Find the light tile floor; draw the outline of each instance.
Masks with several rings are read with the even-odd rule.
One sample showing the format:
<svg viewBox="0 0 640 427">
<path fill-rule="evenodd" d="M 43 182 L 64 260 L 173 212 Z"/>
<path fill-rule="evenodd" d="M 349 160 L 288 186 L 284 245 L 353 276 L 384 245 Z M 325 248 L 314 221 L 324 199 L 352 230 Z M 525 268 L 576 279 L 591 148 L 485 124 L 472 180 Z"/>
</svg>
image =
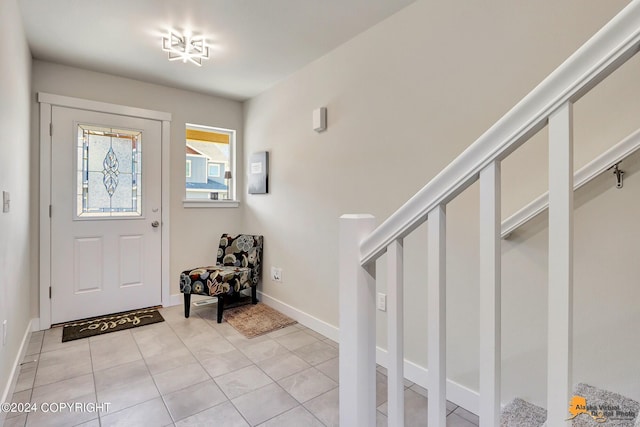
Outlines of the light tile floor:
<svg viewBox="0 0 640 427">
<path fill-rule="evenodd" d="M 190 319 L 184 319 L 182 306 L 160 309 L 166 322 L 66 343 L 61 343 L 61 328 L 33 333 L 20 372 L 12 401 L 25 403 L 84 402 L 110 403 L 108 411 L 9 414 L 3 426 L 150 426 L 263 426 L 267 427 L 338 426 L 338 344 L 299 324 L 253 339 L 246 339 L 226 323 L 216 324 L 214 307 L 193 308 Z M 410 426 L 427 426 L 426 389 L 405 380 L 405 425 Z M 386 369 L 379 367 L 377 373 L 377 426 L 386 426 L 387 399 Z M 472 427 L 478 425 L 478 417 L 449 402 L 447 427 Z"/>
</svg>

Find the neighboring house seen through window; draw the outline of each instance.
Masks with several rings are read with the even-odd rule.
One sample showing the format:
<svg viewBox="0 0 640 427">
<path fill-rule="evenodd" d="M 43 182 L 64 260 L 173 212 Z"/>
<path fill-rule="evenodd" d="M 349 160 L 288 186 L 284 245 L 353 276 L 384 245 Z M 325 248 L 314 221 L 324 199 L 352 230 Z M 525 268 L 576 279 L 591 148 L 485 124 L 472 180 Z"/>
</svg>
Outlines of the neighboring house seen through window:
<svg viewBox="0 0 640 427">
<path fill-rule="evenodd" d="M 235 178 L 234 164 L 235 144 L 235 131 L 231 130 L 199 125 L 186 124 L 186 165 L 185 182 L 186 200 L 235 200 L 235 195 L 233 178 Z"/>
</svg>

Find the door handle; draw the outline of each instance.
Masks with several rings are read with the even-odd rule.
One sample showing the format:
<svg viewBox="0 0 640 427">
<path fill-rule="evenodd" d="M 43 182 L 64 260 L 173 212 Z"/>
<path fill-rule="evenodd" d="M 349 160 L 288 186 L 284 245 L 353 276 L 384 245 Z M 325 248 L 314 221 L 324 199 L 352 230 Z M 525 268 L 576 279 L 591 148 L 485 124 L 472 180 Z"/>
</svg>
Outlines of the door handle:
<svg viewBox="0 0 640 427">
<path fill-rule="evenodd" d="M 159 221 L 153 221 L 151 224 L 152 227 L 155 228 L 159 227 L 160 224 Z"/>
</svg>

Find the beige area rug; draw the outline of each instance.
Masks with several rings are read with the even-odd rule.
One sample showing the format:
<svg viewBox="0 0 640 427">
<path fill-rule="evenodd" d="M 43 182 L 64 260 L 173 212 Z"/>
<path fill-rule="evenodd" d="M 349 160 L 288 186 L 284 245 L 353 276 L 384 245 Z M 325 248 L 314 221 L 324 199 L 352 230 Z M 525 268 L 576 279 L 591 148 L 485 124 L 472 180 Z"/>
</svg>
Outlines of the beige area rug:
<svg viewBox="0 0 640 427">
<path fill-rule="evenodd" d="M 257 305 L 250 304 L 230 309 L 224 311 L 224 320 L 247 338 L 253 338 L 291 325 L 297 323 L 296 321 L 268 306 L 259 302 Z"/>
</svg>

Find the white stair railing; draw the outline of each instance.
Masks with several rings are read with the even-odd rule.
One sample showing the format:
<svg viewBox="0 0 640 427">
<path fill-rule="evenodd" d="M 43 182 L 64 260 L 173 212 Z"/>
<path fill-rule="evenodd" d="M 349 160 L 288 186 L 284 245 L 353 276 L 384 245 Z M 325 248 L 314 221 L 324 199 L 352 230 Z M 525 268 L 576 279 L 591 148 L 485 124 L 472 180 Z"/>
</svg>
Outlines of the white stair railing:
<svg viewBox="0 0 640 427">
<path fill-rule="evenodd" d="M 390 244 L 387 250 L 387 279 L 388 287 L 387 298 L 387 330 L 396 332 L 388 335 L 388 397 L 388 426 L 404 426 L 404 376 L 403 369 L 404 355 L 403 294 L 403 242 L 396 240 Z"/>
<path fill-rule="evenodd" d="M 548 282 L 547 401 L 547 415 L 551 425 L 562 425 L 567 416 L 567 408 L 573 384 L 571 379 L 573 331 L 572 327 L 573 289 L 573 130 L 573 108 L 571 102 L 567 102 L 549 118 L 549 221 Z"/>
<path fill-rule="evenodd" d="M 430 427 L 444 427 L 446 423 L 446 226 L 446 205 L 476 181 L 480 181 L 480 365 L 479 415 L 481 427 L 499 426 L 500 394 L 500 237 L 500 162 L 545 126 L 549 124 L 549 240 L 547 413 L 549 426 L 564 426 L 572 384 L 571 371 L 572 362 L 573 208 L 573 131 L 572 108 L 574 103 L 634 55 L 640 49 L 640 0 L 634 0 L 602 29 L 430 182 L 378 227 L 372 215 L 346 215 L 340 218 L 340 425 L 352 427 L 375 425 L 375 261 L 386 252 L 388 257 L 388 290 L 390 306 L 388 315 L 389 355 L 388 420 L 390 426 L 403 426 L 403 295 L 403 239 L 424 222 L 428 222 L 428 272 L 426 285 L 428 292 L 428 423 Z"/>
<path fill-rule="evenodd" d="M 340 327 L 339 333 L 340 347 L 339 367 L 340 377 L 339 400 L 344 410 L 340 410 L 340 424 L 347 426 L 374 426 L 376 421 L 376 404 L 375 315 L 375 262 L 363 268 L 360 264 L 360 254 L 359 243 L 375 228 L 375 218 L 370 215 L 342 215 L 340 222 L 339 255 L 341 262 L 339 274 L 339 282 L 341 286 L 339 306 L 340 323 L 350 327 Z M 345 282 L 350 286 L 342 287 Z M 349 408 L 344 407 L 348 404 Z"/>
<path fill-rule="evenodd" d="M 501 202 L 501 171 L 499 162 L 494 162 L 480 172 L 480 246 L 482 250 L 480 254 L 479 274 L 480 282 L 479 304 L 480 312 L 480 365 L 480 387 L 484 392 L 480 396 L 479 408 L 480 418 L 487 421 L 484 425 L 499 425 L 500 408 L 501 358 L 501 226 L 500 222 Z"/>
</svg>

